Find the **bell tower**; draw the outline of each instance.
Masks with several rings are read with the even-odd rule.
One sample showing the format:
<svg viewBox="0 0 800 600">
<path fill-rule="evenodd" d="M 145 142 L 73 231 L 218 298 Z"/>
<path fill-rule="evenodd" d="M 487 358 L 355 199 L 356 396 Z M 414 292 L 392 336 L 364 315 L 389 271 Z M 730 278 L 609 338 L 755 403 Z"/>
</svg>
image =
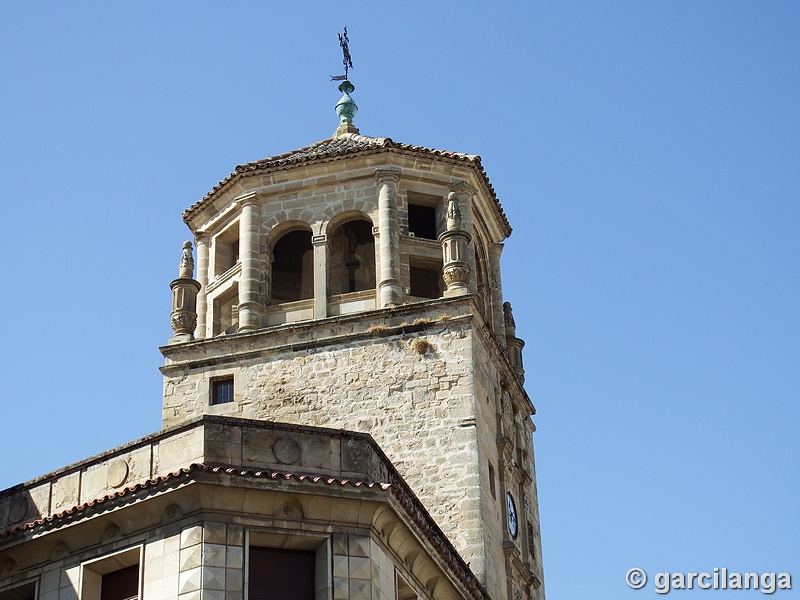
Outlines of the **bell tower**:
<svg viewBox="0 0 800 600">
<path fill-rule="evenodd" d="M 523 387 L 522 340 L 517 339 L 511 308 L 502 295 L 500 255 L 511 228 L 478 156 L 411 145 L 361 134 L 355 126 L 354 85 L 345 79 L 336 109 L 340 121 L 332 137 L 300 149 L 242 165 L 183 213 L 196 247 L 196 275 L 190 244 L 183 248 L 178 279 L 172 282 L 174 335 L 161 350 L 164 356 L 163 426 L 168 427 L 208 414 L 338 428 L 369 433 L 389 458 L 493 599 L 544 598 L 531 420 L 534 408 Z M 219 444 L 242 444 L 232 437 Z"/>
</svg>

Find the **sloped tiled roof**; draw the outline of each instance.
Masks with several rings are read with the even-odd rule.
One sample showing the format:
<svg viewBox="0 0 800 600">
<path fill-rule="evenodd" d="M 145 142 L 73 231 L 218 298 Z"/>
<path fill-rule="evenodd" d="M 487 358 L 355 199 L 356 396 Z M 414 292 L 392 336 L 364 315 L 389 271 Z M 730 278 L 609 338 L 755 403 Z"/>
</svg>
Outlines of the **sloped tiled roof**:
<svg viewBox="0 0 800 600">
<path fill-rule="evenodd" d="M 471 571 L 469 565 L 458 553 L 405 482 L 390 466 L 389 483 L 366 481 L 337 477 L 331 475 L 301 474 L 264 469 L 211 465 L 196 463 L 175 471 L 120 489 L 115 492 L 72 507 L 51 515 L 30 521 L 5 531 L 0 531 L 0 540 L 31 530 L 45 530 L 112 509 L 121 504 L 129 503 L 153 493 L 195 481 L 199 473 L 208 473 L 230 475 L 246 478 L 254 478 L 278 480 L 292 480 L 306 484 L 373 489 L 384 491 L 394 496 L 449 567 L 465 586 L 474 600 L 489 600 L 489 596 Z"/>
<path fill-rule="evenodd" d="M 355 155 L 385 151 L 403 154 L 418 154 L 471 164 L 478 170 L 495 203 L 500 219 L 508 235 L 512 232 L 509 224 L 486 173 L 481 164 L 480 156 L 418 146 L 397 142 L 387 137 L 372 137 L 351 133 L 346 133 L 293 151 L 237 166 L 234 172 L 220 182 L 201 200 L 183 212 L 184 221 L 188 221 L 193 214 L 207 204 L 215 195 L 228 189 L 241 177 L 263 171 L 287 169 L 300 164 L 317 163 L 338 160 Z"/>
<path fill-rule="evenodd" d="M 368 488 L 376 487 L 385 491 L 391 484 L 364 481 L 319 475 L 298 474 L 271 470 L 212 466 L 203 464 L 193 464 L 187 467 L 121 489 L 117 491 L 39 519 L 24 523 L 11 529 L 0 532 L 0 539 L 28 530 L 35 529 L 44 526 L 53 525 L 79 517 L 93 509 L 100 509 L 105 504 L 113 504 L 114 500 L 134 496 L 140 491 L 159 489 L 168 483 L 176 483 L 196 472 L 208 472 L 271 479 L 293 480 L 310 483 Z"/>
</svg>

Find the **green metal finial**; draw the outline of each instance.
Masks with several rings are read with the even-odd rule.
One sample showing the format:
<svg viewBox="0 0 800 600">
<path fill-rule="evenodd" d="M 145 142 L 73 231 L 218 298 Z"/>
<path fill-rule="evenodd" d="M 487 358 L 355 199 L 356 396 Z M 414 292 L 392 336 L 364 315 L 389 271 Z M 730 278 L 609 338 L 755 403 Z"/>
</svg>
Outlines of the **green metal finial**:
<svg viewBox="0 0 800 600">
<path fill-rule="evenodd" d="M 348 72 L 353 66 L 349 50 L 349 41 L 346 26 L 343 34 L 339 34 L 339 41 L 343 54 L 344 75 L 332 76 L 330 79 L 343 82 L 337 87 L 343 94 L 335 106 L 336 113 L 340 120 L 340 123 L 333 137 L 335 137 L 344 133 L 359 133 L 358 129 L 353 125 L 353 120 L 358 110 L 357 106 L 350 95 L 355 89 L 354 85 L 348 80 Z"/>
<path fill-rule="evenodd" d="M 336 112 L 339 117 L 341 122 L 350 121 L 355 117 L 358 107 L 349 94 L 354 91 L 355 88 L 349 80 L 345 80 L 337 87 L 344 94 L 337 103 L 335 108 Z"/>
</svg>

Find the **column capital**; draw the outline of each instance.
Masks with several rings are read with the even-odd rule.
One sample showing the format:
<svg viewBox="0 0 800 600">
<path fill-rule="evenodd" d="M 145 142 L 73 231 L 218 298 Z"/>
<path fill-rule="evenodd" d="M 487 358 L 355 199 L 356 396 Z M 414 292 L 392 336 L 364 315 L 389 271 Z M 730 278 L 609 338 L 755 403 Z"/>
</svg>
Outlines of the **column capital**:
<svg viewBox="0 0 800 600">
<path fill-rule="evenodd" d="M 474 196 L 478 190 L 470 185 L 464 181 L 459 181 L 454 183 L 450 186 L 449 190 L 458 194 L 465 194 L 470 196 Z"/>
<path fill-rule="evenodd" d="M 210 241 L 211 235 L 206 231 L 199 231 L 195 233 L 195 245 L 198 247 L 206 244 Z"/>
<path fill-rule="evenodd" d="M 399 182 L 400 176 L 402 172 L 401 169 L 394 167 L 382 167 L 375 169 L 375 173 L 376 183 L 380 184 L 384 182 L 385 180 L 390 179 L 396 184 Z"/>
<path fill-rule="evenodd" d="M 493 243 L 487 244 L 487 251 L 492 255 L 499 258 L 504 248 L 504 243 Z"/>
<path fill-rule="evenodd" d="M 249 205 L 260 205 L 261 197 L 259 193 L 254 191 L 252 191 L 235 198 L 233 201 L 236 205 L 242 208 Z"/>
</svg>

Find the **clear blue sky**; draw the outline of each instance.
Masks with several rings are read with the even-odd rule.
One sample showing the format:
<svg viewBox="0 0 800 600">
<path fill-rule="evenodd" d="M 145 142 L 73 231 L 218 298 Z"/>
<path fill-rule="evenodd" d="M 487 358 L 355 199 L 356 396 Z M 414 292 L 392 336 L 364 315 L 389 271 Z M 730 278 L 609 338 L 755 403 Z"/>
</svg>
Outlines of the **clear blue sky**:
<svg viewBox="0 0 800 600">
<path fill-rule="evenodd" d="M 329 137 L 337 125 L 333 107 L 339 95 L 328 77 L 341 71 L 336 33 L 347 23 L 355 68 L 352 72 L 361 132 L 404 142 L 480 154 L 514 229 L 503 256 L 505 295 L 514 304 L 519 333 L 526 341 L 527 388 L 538 409 L 535 441 L 548 598 L 654 598 L 653 588 L 632 592 L 623 581 L 631 566 L 657 571 L 789 571 L 800 589 L 800 435 L 800 3 L 791 0 L 551 1 L 547 2 L 406 2 L 375 9 L 374 3 L 279 3 L 159 2 L 0 2 L 0 174 L 2 185 L 3 432 L 0 436 L 1 489 L 159 429 L 161 399 L 160 346 L 169 338 L 170 288 L 186 231 L 179 214 L 241 163 L 288 151 Z M 706 597 L 734 593 L 693 591 Z M 799 597 L 796 589 L 776 596 Z"/>
</svg>

